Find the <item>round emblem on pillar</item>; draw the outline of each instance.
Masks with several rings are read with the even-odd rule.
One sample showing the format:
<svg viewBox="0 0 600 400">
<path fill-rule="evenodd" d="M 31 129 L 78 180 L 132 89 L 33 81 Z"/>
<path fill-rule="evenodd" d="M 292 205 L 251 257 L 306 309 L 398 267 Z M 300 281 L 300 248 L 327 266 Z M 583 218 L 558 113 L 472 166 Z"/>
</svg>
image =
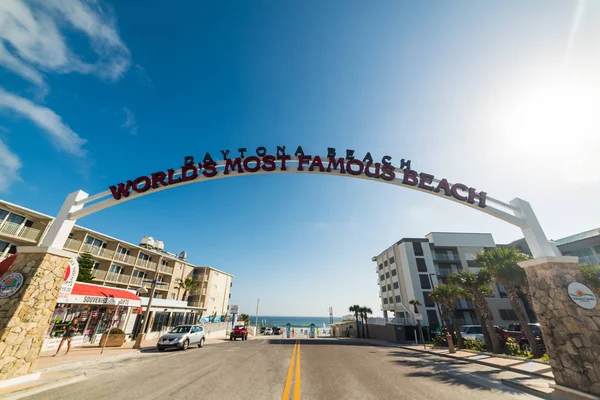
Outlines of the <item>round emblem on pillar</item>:
<svg viewBox="0 0 600 400">
<path fill-rule="evenodd" d="M 576 282 L 571 282 L 568 287 L 568 293 L 570 297 L 576 304 L 585 309 L 592 309 L 596 307 L 597 301 L 596 297 L 590 288 L 580 283 Z"/>
<path fill-rule="evenodd" d="M 11 273 L 3 277 L 0 281 L 0 298 L 6 298 L 11 296 L 18 292 L 18 291 L 23 285 L 24 281 L 24 277 L 22 274 L 15 272 L 16 273 Z"/>
</svg>

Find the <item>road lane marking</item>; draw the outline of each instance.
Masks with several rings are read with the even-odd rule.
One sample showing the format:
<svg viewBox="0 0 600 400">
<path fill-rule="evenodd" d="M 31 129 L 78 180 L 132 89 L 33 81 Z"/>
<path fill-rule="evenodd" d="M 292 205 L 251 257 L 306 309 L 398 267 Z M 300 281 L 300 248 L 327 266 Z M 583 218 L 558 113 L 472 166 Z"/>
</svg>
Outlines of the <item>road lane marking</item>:
<svg viewBox="0 0 600 400">
<path fill-rule="evenodd" d="M 300 363 L 300 343 L 298 343 L 298 345 L 296 353 L 296 374 L 294 384 L 294 389 L 293 400 L 300 400 L 300 390 L 301 386 L 300 373 L 301 364 Z"/>
<path fill-rule="evenodd" d="M 291 391 L 292 379 L 293 375 L 294 363 L 297 351 L 297 348 L 299 345 L 297 341 L 294 346 L 289 366 L 283 394 L 282 399 L 283 400 L 288 400 Z"/>
</svg>

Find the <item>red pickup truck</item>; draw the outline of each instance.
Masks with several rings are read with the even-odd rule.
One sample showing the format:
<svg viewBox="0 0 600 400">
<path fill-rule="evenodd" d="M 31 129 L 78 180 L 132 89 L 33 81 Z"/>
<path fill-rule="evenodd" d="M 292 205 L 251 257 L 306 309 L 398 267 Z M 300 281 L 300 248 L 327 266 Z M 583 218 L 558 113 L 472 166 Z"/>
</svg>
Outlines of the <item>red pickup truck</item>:
<svg viewBox="0 0 600 400">
<path fill-rule="evenodd" d="M 243 340 L 247 340 L 248 334 L 246 326 L 240 325 L 236 325 L 230 335 L 230 340 L 237 340 L 235 339 L 240 338 Z"/>
<path fill-rule="evenodd" d="M 522 350 L 529 352 L 531 352 L 531 347 L 527 339 L 524 334 L 521 330 L 521 324 L 509 324 L 508 330 L 504 331 L 504 336 L 505 340 L 509 337 L 513 338 L 517 344 L 518 343 Z M 528 323 L 529 327 L 536 338 L 537 343 L 543 349 L 545 348 L 539 323 Z"/>
</svg>

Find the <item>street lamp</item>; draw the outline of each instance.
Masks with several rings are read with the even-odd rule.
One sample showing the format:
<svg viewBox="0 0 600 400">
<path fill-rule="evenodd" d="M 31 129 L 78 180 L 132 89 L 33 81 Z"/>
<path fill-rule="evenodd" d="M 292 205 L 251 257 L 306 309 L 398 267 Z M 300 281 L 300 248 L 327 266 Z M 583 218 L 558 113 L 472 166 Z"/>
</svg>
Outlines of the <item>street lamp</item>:
<svg viewBox="0 0 600 400">
<path fill-rule="evenodd" d="M 141 348 L 141 344 L 145 337 L 148 322 L 150 313 L 150 310 L 154 296 L 156 288 L 156 286 L 162 286 L 167 284 L 156 279 L 153 280 L 144 280 L 144 282 L 150 282 L 151 286 L 149 294 L 149 298 L 147 308 L 145 312 L 142 327 L 142 331 L 138 334 L 136 338 L 136 342 L 133 348 L 137 349 Z M 137 290 L 141 293 L 147 293 L 148 291 L 145 286 Z"/>
</svg>

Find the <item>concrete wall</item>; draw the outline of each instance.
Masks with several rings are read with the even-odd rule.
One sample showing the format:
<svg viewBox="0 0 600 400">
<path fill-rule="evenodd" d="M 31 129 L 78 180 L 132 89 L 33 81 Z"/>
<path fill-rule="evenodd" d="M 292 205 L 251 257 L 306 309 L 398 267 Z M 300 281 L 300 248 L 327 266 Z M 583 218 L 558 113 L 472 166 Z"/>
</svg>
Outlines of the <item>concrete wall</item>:
<svg viewBox="0 0 600 400">
<path fill-rule="evenodd" d="M 386 324 L 384 325 L 369 325 L 369 338 L 390 342 L 396 343 L 405 342 L 405 334 L 404 329 L 402 326 L 391 324 Z"/>
</svg>

